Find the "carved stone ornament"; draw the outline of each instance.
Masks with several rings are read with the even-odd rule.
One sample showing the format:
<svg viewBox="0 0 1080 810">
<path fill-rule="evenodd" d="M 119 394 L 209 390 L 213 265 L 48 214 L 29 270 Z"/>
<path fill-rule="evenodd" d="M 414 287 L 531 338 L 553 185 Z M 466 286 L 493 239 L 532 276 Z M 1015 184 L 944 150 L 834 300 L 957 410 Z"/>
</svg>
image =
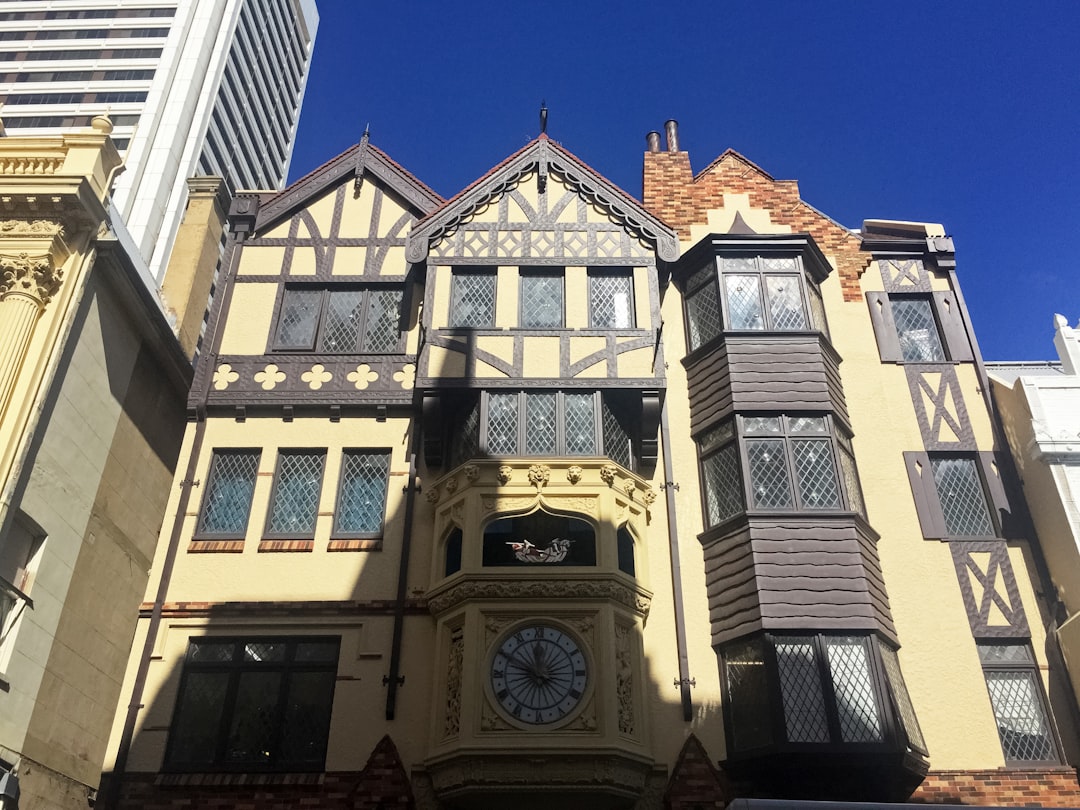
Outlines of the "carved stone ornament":
<svg viewBox="0 0 1080 810">
<path fill-rule="evenodd" d="M 643 501 L 647 507 L 651 507 L 656 500 L 657 496 L 656 491 L 650 488 L 643 491 Z"/>
<path fill-rule="evenodd" d="M 0 237 L 51 237 L 64 235 L 64 227 L 59 221 L 43 219 L 35 220 L 5 219 L 0 222 Z"/>
<path fill-rule="evenodd" d="M 448 665 L 447 688 L 447 699 L 444 732 L 444 737 L 453 737 L 459 735 L 460 729 L 462 678 L 464 653 L 464 636 L 463 629 L 459 627 L 453 630 L 451 634 Z"/>
<path fill-rule="evenodd" d="M 528 473 L 528 478 L 531 483 L 539 489 L 549 482 L 550 478 L 550 469 L 549 465 L 537 464 L 530 466 Z"/>
<path fill-rule="evenodd" d="M 463 469 L 465 477 L 469 482 L 475 482 L 479 475 L 480 470 L 477 464 L 467 464 Z"/>
<path fill-rule="evenodd" d="M 624 734 L 632 735 L 635 730 L 635 724 L 633 700 L 633 674 L 630 631 L 628 627 L 617 624 L 615 628 L 616 656 L 616 693 L 618 700 L 618 715 L 619 731 Z"/>
<path fill-rule="evenodd" d="M 448 479 L 444 482 L 445 489 L 449 494 L 453 494 L 457 490 L 458 486 L 458 480 L 456 476 Z"/>
<path fill-rule="evenodd" d="M 601 480 L 609 486 L 612 486 L 618 469 L 613 465 L 605 464 L 600 471 Z"/>
<path fill-rule="evenodd" d="M 512 726 L 502 719 L 486 699 L 483 702 L 481 721 L 481 731 L 503 731 L 512 729 Z"/>
<path fill-rule="evenodd" d="M 513 468 L 507 465 L 503 465 L 498 468 L 497 477 L 500 484 L 505 485 L 511 480 L 513 473 Z"/>
<path fill-rule="evenodd" d="M 523 599 L 580 600 L 606 599 L 621 604 L 643 617 L 647 616 L 651 605 L 651 596 L 647 593 L 612 579 L 560 579 L 516 580 L 460 581 L 442 592 L 429 597 L 428 606 L 431 612 L 437 615 L 465 601 L 502 599 L 511 600 Z"/>
<path fill-rule="evenodd" d="M 19 292 L 32 296 L 45 305 L 60 288 L 63 278 L 63 270 L 53 268 L 51 257 L 47 254 L 31 255 L 25 252 L 14 255 L 8 254 L 0 254 L 0 295 L 11 292 Z"/>
<path fill-rule="evenodd" d="M 577 465 L 572 465 L 567 469 L 566 474 L 567 480 L 572 484 L 576 484 L 581 481 L 583 474 L 583 469 Z"/>
<path fill-rule="evenodd" d="M 623 482 L 623 487 L 628 496 L 632 501 L 637 487 L 636 483 L 632 479 L 628 479 Z"/>
<path fill-rule="evenodd" d="M 436 486 L 430 486 L 425 493 L 425 498 L 427 502 L 433 504 L 437 503 L 440 497 L 439 488 Z"/>
</svg>

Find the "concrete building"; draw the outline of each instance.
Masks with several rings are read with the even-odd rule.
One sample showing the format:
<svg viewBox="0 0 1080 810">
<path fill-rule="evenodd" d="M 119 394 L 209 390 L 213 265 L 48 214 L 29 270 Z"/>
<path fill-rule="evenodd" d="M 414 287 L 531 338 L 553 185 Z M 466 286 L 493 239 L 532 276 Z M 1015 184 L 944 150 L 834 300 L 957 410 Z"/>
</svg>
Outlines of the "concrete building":
<svg viewBox="0 0 1080 810">
<path fill-rule="evenodd" d="M 802 201 L 795 181 L 780 181 L 732 150 L 695 175 L 670 121 L 666 149 L 649 133 L 642 202 L 627 195 L 544 134 L 445 200 L 366 140 L 278 194 L 239 194 L 232 204 L 222 279 L 188 404 L 188 424 L 106 762 L 110 807 L 220 806 L 354 808 L 721 807 L 735 799 L 912 801 L 993 805 L 1077 806 L 1075 701 L 1053 647 L 1057 604 L 1011 468 L 957 280 L 953 244 L 939 225 L 875 219 L 849 230 Z"/>
<path fill-rule="evenodd" d="M 1054 342 L 1059 358 L 1056 363 L 990 363 L 994 395 L 1038 533 L 1058 600 L 1057 643 L 1067 663 L 1073 691 L 1080 696 L 1080 585 L 1080 331 L 1069 326 L 1066 317 L 1056 314 Z"/>
<path fill-rule="evenodd" d="M 93 127 L 61 135 L 0 138 L 0 192 L 6 204 L 0 224 L 0 773 L 14 772 L 22 792 L 21 808 L 85 809 L 95 794 L 132 636 L 176 462 L 184 423 L 183 398 L 193 376 L 190 361 L 130 257 L 130 250 L 106 224 L 108 194 L 121 165 L 106 118 L 94 118 Z M 203 262 L 202 273 L 209 277 L 214 265 Z"/>
<path fill-rule="evenodd" d="M 115 141 L 127 165 L 114 193 L 116 208 L 151 275 L 161 283 L 187 198 L 186 178 L 197 175 L 224 176 L 231 188 L 279 189 L 286 179 L 318 23 L 315 0 L 0 0 L 0 96 L 6 125 L 12 134 L 46 135 L 89 125 L 92 116 L 108 112 L 115 124 Z"/>
</svg>

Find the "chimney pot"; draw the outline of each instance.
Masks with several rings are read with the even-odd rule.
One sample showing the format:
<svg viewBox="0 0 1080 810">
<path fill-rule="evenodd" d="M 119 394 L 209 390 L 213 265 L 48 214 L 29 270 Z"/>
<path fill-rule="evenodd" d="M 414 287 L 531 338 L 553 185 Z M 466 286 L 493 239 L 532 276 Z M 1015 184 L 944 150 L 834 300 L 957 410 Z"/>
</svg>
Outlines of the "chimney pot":
<svg viewBox="0 0 1080 810">
<path fill-rule="evenodd" d="M 665 130 L 667 145 L 667 151 L 671 153 L 679 152 L 678 129 L 678 121 L 671 119 L 665 122 Z"/>
<path fill-rule="evenodd" d="M 646 137 L 647 143 L 647 151 L 651 153 L 660 153 L 660 134 L 657 130 L 648 132 Z"/>
</svg>

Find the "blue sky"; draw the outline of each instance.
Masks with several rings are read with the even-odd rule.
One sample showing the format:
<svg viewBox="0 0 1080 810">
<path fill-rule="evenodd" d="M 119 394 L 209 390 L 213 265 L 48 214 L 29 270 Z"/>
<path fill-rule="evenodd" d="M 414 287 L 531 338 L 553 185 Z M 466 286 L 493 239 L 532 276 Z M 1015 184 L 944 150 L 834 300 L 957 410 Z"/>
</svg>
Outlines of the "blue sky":
<svg viewBox="0 0 1080 810">
<path fill-rule="evenodd" d="M 1052 315 L 1061 311 L 1074 324 L 1080 317 L 1080 270 L 1065 244 L 1080 228 L 1080 3 L 1072 2 L 796 2 L 611 2 L 592 0 L 438 2 L 363 0 L 318 0 L 321 23 L 290 176 L 297 178 L 354 144 L 367 123 L 374 142 L 441 195 L 450 196 L 537 134 L 540 100 L 550 106 L 549 134 L 618 185 L 640 198 L 645 133 L 674 117 L 696 172 L 731 146 L 780 179 L 799 179 L 803 199 L 851 228 L 872 217 L 942 222 L 956 241 L 958 272 L 984 356 L 990 360 L 1054 358 Z"/>
</svg>

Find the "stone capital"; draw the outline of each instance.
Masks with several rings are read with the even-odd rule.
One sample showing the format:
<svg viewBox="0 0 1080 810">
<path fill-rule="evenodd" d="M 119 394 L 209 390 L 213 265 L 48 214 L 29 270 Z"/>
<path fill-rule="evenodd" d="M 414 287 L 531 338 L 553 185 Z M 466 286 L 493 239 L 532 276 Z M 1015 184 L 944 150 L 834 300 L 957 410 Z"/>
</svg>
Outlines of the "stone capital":
<svg viewBox="0 0 1080 810">
<path fill-rule="evenodd" d="M 35 254 L 21 252 L 16 254 L 0 253 L 0 298 L 16 292 L 37 299 L 43 307 L 59 289 L 63 275 L 62 270 L 54 267 L 51 255 L 47 253 Z"/>
</svg>

